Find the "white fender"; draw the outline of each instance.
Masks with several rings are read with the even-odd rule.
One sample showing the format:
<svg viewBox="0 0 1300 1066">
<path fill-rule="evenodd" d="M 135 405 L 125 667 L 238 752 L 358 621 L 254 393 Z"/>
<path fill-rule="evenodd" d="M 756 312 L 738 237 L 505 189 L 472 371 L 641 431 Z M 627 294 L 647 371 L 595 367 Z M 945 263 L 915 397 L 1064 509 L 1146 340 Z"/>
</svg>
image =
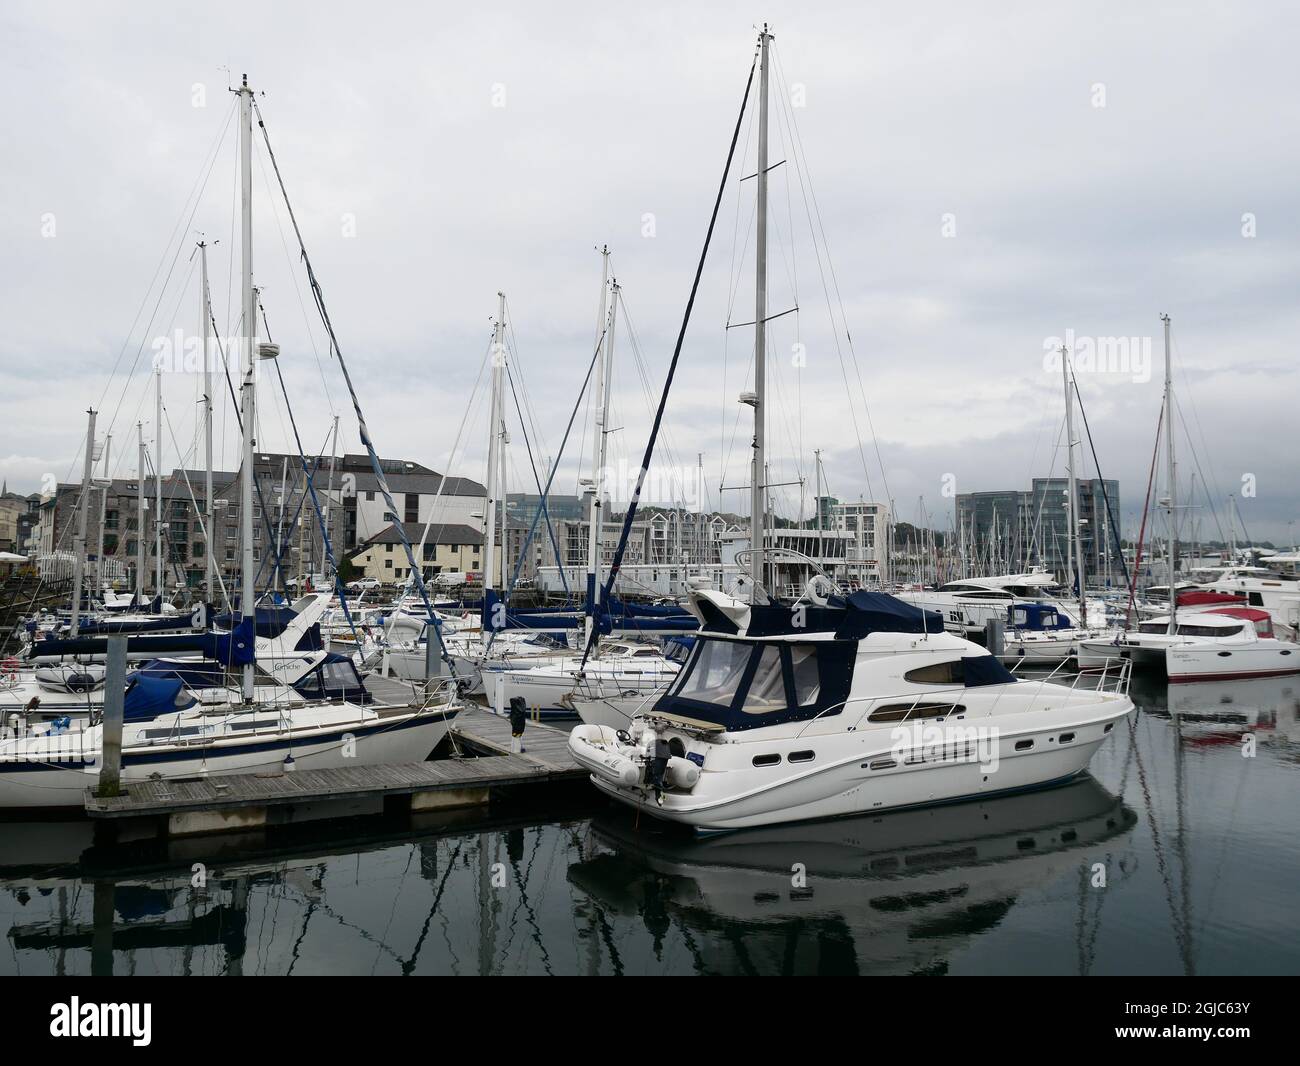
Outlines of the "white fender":
<svg viewBox="0 0 1300 1066">
<path fill-rule="evenodd" d="M 700 775 L 700 767 L 692 761 L 681 757 L 673 756 L 668 761 L 665 771 L 665 784 L 674 788 L 691 789 L 698 782 Z"/>
</svg>

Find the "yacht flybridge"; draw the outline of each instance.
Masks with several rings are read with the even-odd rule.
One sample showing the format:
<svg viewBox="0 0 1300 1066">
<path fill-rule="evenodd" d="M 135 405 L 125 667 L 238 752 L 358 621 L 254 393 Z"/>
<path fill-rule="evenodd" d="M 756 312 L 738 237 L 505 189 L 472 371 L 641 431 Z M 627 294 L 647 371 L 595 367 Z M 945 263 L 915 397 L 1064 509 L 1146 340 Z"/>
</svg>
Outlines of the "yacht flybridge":
<svg viewBox="0 0 1300 1066">
<path fill-rule="evenodd" d="M 989 619 L 1006 619 L 1009 606 L 1015 603 L 1045 604 L 1055 607 L 1067 622 L 1079 628 L 1100 627 L 1105 624 L 1105 605 L 1099 601 L 1088 601 L 1086 608 L 1087 618 L 1081 618 L 1078 604 L 1066 604 L 1063 599 L 1063 591 L 1052 574 L 1042 569 L 1035 569 L 1024 573 L 962 579 L 947 583 L 934 590 L 899 592 L 899 598 L 924 610 L 938 611 L 950 632 L 969 635 L 983 634 Z"/>
<path fill-rule="evenodd" d="M 725 623 L 703 633 L 675 684 L 625 730 L 587 723 L 570 733 L 570 750 L 602 791 L 623 803 L 703 831 L 718 831 L 951 801 L 1055 785 L 1083 773 L 1094 751 L 1134 707 L 1127 694 L 1128 665 L 1119 662 L 1095 679 L 1074 674 L 1071 685 L 1018 679 L 982 647 L 944 631 L 939 617 L 880 593 L 859 592 L 821 608 L 754 606 L 744 630 L 726 631 Z"/>
</svg>

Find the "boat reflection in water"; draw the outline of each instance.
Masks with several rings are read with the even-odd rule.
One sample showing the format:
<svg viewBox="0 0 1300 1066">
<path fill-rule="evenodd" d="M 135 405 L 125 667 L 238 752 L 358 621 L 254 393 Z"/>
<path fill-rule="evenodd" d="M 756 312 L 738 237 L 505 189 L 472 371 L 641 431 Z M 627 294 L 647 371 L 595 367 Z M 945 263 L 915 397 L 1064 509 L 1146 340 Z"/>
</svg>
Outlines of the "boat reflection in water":
<svg viewBox="0 0 1300 1066">
<path fill-rule="evenodd" d="M 1181 742 L 1192 747 L 1212 747 L 1216 745 L 1239 745 L 1247 734 L 1254 737 L 1261 752 L 1295 758 L 1300 740 L 1300 676 L 1287 676 L 1229 681 L 1214 681 L 1172 686 L 1142 678 L 1133 678 L 1133 696 L 1147 714 L 1178 719 Z"/>
<path fill-rule="evenodd" d="M 1112 849 L 1137 821 L 1135 813 L 1090 776 L 1059 788 L 985 801 L 812 823 L 776 826 L 699 839 L 672 828 L 616 810 L 592 820 L 595 854 L 568 867 L 570 883 L 622 918 L 640 918 L 659 949 L 674 925 L 696 952 L 696 970 L 707 973 L 943 973 L 954 950 L 1000 923 L 1025 891 L 1045 888 L 1064 877 L 1082 878 L 1094 862 L 1107 862 L 1111 886 L 1128 874 L 1133 859 Z"/>
</svg>

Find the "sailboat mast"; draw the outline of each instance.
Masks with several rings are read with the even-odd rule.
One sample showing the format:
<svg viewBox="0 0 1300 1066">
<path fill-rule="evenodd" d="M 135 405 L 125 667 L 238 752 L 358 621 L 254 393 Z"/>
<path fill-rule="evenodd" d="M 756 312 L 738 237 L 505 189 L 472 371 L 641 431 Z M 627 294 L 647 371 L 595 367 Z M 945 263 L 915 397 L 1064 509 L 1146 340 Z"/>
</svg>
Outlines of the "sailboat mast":
<svg viewBox="0 0 1300 1066">
<path fill-rule="evenodd" d="M 205 444 L 205 515 L 207 543 L 205 547 L 205 586 L 207 603 L 216 603 L 215 550 L 216 539 L 214 530 L 215 508 L 213 485 L 213 412 L 212 369 L 210 357 L 210 323 L 206 242 L 201 240 L 198 244 L 200 255 L 201 349 L 203 361 L 203 384 L 204 392 L 203 409 Z"/>
<path fill-rule="evenodd" d="M 241 390 L 242 456 L 240 489 L 241 553 L 240 605 L 242 618 L 255 624 L 256 603 L 253 528 L 256 349 L 256 306 L 253 282 L 252 215 L 252 171 L 251 166 L 253 97 L 245 74 L 239 91 L 240 104 L 241 244 L 241 335 L 244 377 Z M 246 663 L 243 670 L 243 695 L 246 703 L 253 699 L 254 668 L 252 663 Z"/>
<path fill-rule="evenodd" d="M 137 422 L 138 446 L 138 476 L 136 585 L 136 609 L 143 609 L 145 593 L 145 571 L 146 561 L 145 548 L 147 527 L 146 520 L 146 454 L 143 433 L 143 422 Z"/>
<path fill-rule="evenodd" d="M 498 316 L 494 328 L 491 381 L 489 446 L 487 464 L 487 473 L 485 523 L 486 542 L 484 556 L 484 603 L 487 593 L 496 588 L 496 503 L 498 488 L 500 434 L 502 403 L 502 379 L 505 362 L 505 293 L 499 292 Z"/>
<path fill-rule="evenodd" d="M 588 509 L 589 523 L 587 573 L 587 612 L 584 622 L 585 647 L 591 648 L 591 657 L 599 656 L 599 645 L 592 640 L 599 616 L 602 588 L 600 577 L 601 532 L 603 525 L 602 481 L 607 461 L 607 442 L 614 329 L 617 307 L 618 287 L 614 285 L 612 305 L 608 305 L 609 285 L 609 253 L 606 245 L 602 250 L 602 283 L 597 335 L 604 331 L 603 350 L 597 365 L 595 419 L 589 505 Z"/>
<path fill-rule="evenodd" d="M 761 588 L 765 588 L 765 484 L 765 360 L 767 279 L 768 151 L 769 42 L 771 38 L 766 23 L 760 35 L 760 81 L 757 164 L 755 327 L 755 355 L 754 374 L 755 386 L 751 508 L 751 577 L 753 585 L 751 599 L 756 603 Z"/>
<path fill-rule="evenodd" d="M 1062 344 L 1061 356 L 1066 414 L 1067 474 L 1068 483 L 1067 498 L 1069 527 L 1067 531 L 1067 555 L 1072 558 L 1077 557 L 1077 572 L 1079 616 L 1078 622 L 1081 628 L 1087 625 L 1085 594 L 1085 565 L 1079 521 L 1077 479 L 1074 459 L 1073 398 L 1068 349 Z M 1076 567 L 1071 565 L 1067 567 L 1067 574 L 1075 571 Z"/>
<path fill-rule="evenodd" d="M 96 412 L 89 408 L 81 495 L 74 549 L 74 584 L 71 611 L 71 636 L 75 638 L 79 631 L 79 621 L 85 564 L 87 525 L 93 469 Z"/>
<path fill-rule="evenodd" d="M 100 508 L 96 560 L 96 579 L 101 593 L 105 584 L 104 549 L 105 525 L 107 509 L 107 498 L 111 487 L 110 460 L 112 434 L 107 434 L 103 456 L 104 462 L 104 477 L 100 500 Z"/>
<path fill-rule="evenodd" d="M 329 530 L 335 478 L 339 416 L 334 415 L 333 432 L 331 447 L 331 457 L 329 481 L 324 510 L 324 520 L 323 524 L 326 536 Z M 322 561 L 322 567 L 329 572 L 327 576 L 333 581 L 334 576 L 333 568 L 329 561 L 329 554 L 325 554 L 325 547 L 322 542 L 322 554 L 326 556 Z"/>
<path fill-rule="evenodd" d="M 164 586 L 163 537 L 163 517 L 161 473 L 162 469 L 162 373 L 160 365 L 155 371 L 155 431 L 156 435 L 155 452 L 155 550 L 156 554 L 155 569 L 156 594 L 162 595 Z"/>
<path fill-rule="evenodd" d="M 1176 633 L 1177 594 L 1176 589 L 1176 577 L 1178 546 L 1176 522 L 1176 470 L 1171 358 L 1171 318 L 1166 314 L 1162 314 L 1165 356 L 1165 428 L 1167 459 L 1168 501 L 1167 515 L 1169 550 L 1169 588 L 1170 610 L 1168 633 Z"/>
</svg>

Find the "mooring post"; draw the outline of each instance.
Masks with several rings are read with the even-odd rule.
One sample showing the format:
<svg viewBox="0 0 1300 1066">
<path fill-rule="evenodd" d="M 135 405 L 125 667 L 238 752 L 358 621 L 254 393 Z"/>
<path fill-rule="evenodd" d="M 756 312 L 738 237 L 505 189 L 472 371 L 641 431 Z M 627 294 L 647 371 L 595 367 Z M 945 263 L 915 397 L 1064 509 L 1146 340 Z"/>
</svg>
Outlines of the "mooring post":
<svg viewBox="0 0 1300 1066">
<path fill-rule="evenodd" d="M 520 754 L 524 751 L 523 744 L 523 736 L 527 719 L 527 709 L 524 697 L 512 697 L 510 701 L 511 745 L 511 751 L 515 754 Z"/>
<path fill-rule="evenodd" d="M 108 636 L 101 741 L 101 766 L 97 796 L 116 796 L 121 794 L 122 737 L 123 731 L 126 672 L 127 637 L 123 635 Z"/>
<path fill-rule="evenodd" d="M 1005 621 L 1001 618 L 991 618 L 986 621 L 985 633 L 987 650 L 995 657 L 1001 657 L 1004 653 L 1004 637 Z"/>
<path fill-rule="evenodd" d="M 437 636 L 433 629 L 434 623 L 430 622 L 426 626 L 425 670 L 426 692 L 430 694 L 434 692 L 442 680 L 442 661 L 438 647 Z"/>
</svg>

